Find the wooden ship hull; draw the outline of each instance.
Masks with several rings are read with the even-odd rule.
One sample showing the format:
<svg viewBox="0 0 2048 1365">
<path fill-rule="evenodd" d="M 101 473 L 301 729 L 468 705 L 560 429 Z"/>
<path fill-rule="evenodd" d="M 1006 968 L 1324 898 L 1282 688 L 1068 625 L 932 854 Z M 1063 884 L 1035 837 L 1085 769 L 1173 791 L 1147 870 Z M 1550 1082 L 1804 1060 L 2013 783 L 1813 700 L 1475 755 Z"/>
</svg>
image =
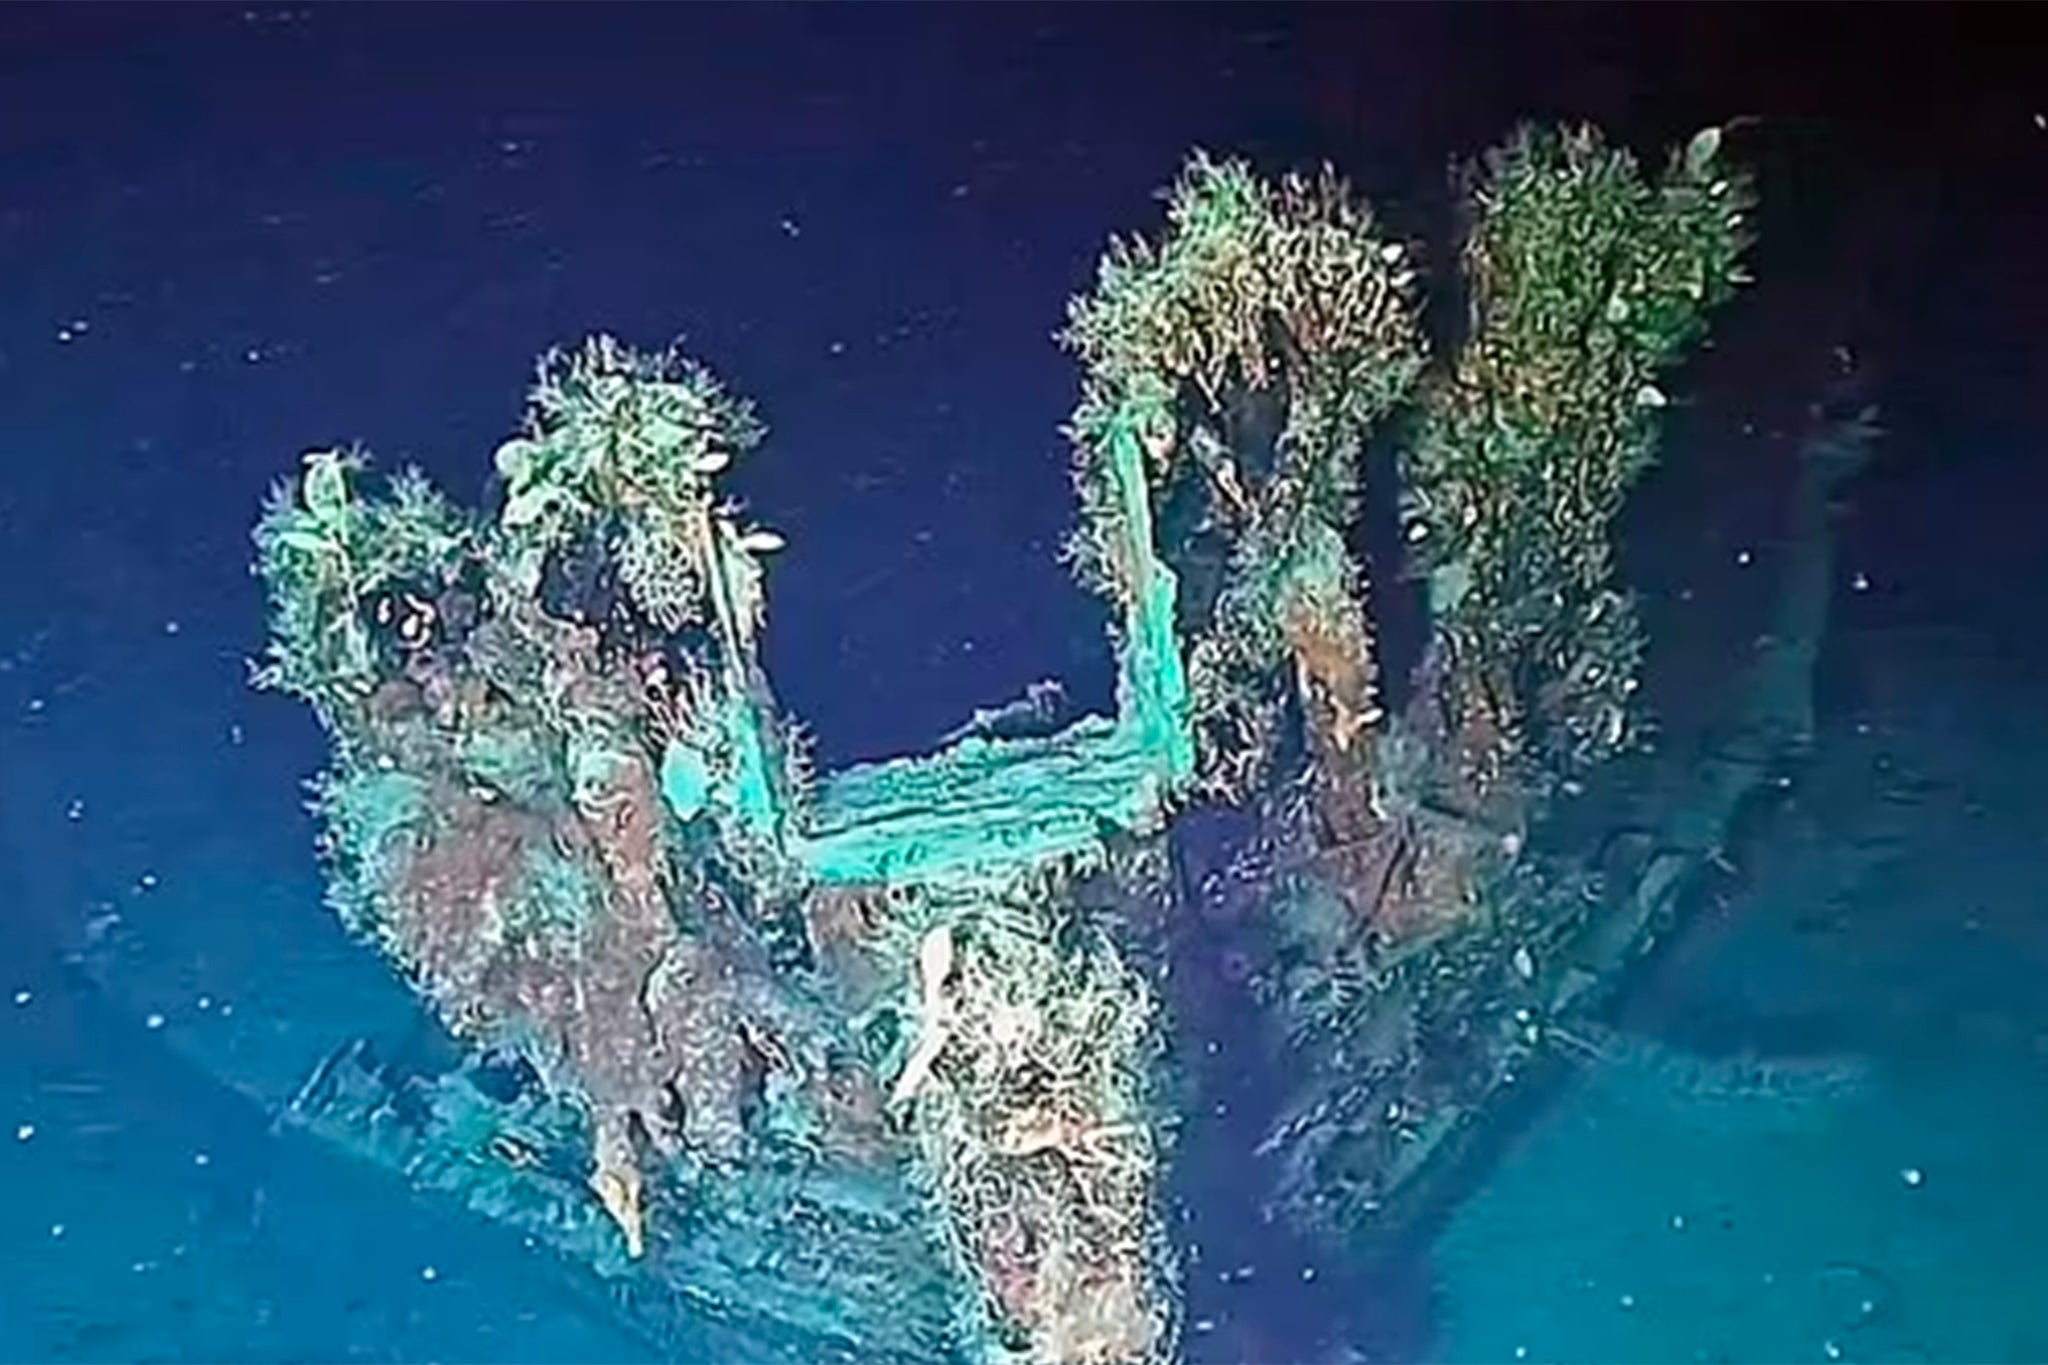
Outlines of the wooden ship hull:
<svg viewBox="0 0 2048 1365">
<path fill-rule="evenodd" d="M 1242 1026 L 1273 1059 L 1284 1097 L 1236 1155 L 1262 1185 L 1261 1212 L 1364 1263 L 1428 1222 L 1574 1034 L 1683 921 L 1743 812 L 1802 750 L 1832 577 L 1829 507 L 1871 435 L 1866 412 L 1820 424 L 1795 481 L 1795 543 L 1765 647 L 1726 683 L 1727 708 L 1640 750 L 1640 627 L 1611 570 L 1611 523 L 1653 451 L 1664 378 L 1737 278 L 1747 190 L 1708 129 L 1652 177 L 1588 132 L 1521 134 L 1473 172 L 1474 219 L 1460 257 L 1473 314 L 1455 355 L 1429 356 L 1414 258 L 1333 175 L 1265 182 L 1241 165 L 1194 157 L 1175 191 L 1164 241 L 1114 246 L 1067 334 L 1085 374 L 1075 420 L 1078 573 L 1112 605 L 1117 714 L 1067 718 L 1044 690 L 977 717 L 934 753 L 816 774 L 757 661 L 772 532 L 745 525 L 717 481 L 760 437 L 750 411 L 684 356 L 638 354 L 604 337 L 544 361 L 523 428 L 496 456 L 506 498 L 488 515 L 456 510 L 413 474 L 376 488 L 355 452 L 318 452 L 274 496 L 257 533 L 276 635 L 262 682 L 308 700 L 334 740 L 317 801 L 335 909 L 401 971 L 457 1046 L 436 1064 L 343 1046 L 307 1082 L 282 1118 L 552 1248 L 578 1283 L 673 1359 L 1161 1361 L 1182 1352 L 1182 1269 L 1163 1195 L 1183 1140 L 1200 1123 L 1202 1067 L 1175 1044 L 1200 1001 L 1188 993 L 1224 922 L 1257 1006 Z M 1394 498 L 1431 633 L 1404 686 L 1390 690 L 1354 529 L 1361 499 Z M 1362 451 L 1387 431 L 1404 437 L 1398 489 L 1364 484 Z"/>
</svg>

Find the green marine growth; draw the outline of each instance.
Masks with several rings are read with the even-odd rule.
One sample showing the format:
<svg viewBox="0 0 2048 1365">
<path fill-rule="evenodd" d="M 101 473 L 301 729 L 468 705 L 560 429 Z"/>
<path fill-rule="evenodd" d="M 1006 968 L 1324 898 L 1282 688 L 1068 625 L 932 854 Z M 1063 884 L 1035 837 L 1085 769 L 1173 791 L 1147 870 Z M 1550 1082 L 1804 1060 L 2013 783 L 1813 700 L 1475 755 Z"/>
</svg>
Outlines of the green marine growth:
<svg viewBox="0 0 2048 1365">
<path fill-rule="evenodd" d="M 1700 133 L 1655 182 L 1590 131 L 1525 131 L 1467 174 L 1462 286 L 1470 315 L 1452 355 L 1430 359 L 1420 324 L 1419 250 L 1387 237 L 1335 176 L 1264 183 L 1245 166 L 1196 156 L 1173 193 L 1164 243 L 1113 244 L 1093 293 L 1075 302 L 1067 338 L 1087 369 L 1073 426 L 1083 518 L 1071 554 L 1084 582 L 1121 601 L 1139 582 L 1121 554 L 1124 442 L 1141 449 L 1159 550 L 1178 575 L 1177 624 L 1186 643 L 1193 725 L 1209 790 L 1238 796 L 1258 783 L 1292 704 L 1306 704 L 1314 733 L 1349 753 L 1383 721 L 1363 574 L 1345 539 L 1358 518 L 1361 449 L 1389 417 L 1405 417 L 1398 491 L 1414 571 L 1427 579 L 1434 641 L 1425 675 L 1457 741 L 1471 748 L 1478 789 L 1589 765 L 1625 746 L 1640 643 L 1629 597 L 1611 581 L 1611 523 L 1651 458 L 1665 396 L 1658 383 L 1738 281 L 1748 183 L 1721 163 L 1719 130 Z"/>
<path fill-rule="evenodd" d="M 315 786 L 337 911 L 385 949 L 459 1037 L 520 1051 L 558 1092 L 582 1098 L 593 1124 L 597 1190 L 637 1255 L 643 1234 L 640 1150 L 737 1160 L 750 1074 L 761 1058 L 807 1047 L 735 923 L 775 882 L 786 821 L 808 780 L 799 739 L 768 712 L 753 650 L 762 608 L 760 556 L 780 543 L 715 499 L 714 476 L 757 438 L 750 415 L 700 369 L 672 357 L 640 358 L 603 339 L 544 361 L 525 430 L 498 452 L 508 498 L 494 524 L 455 510 L 413 470 L 368 494 L 360 455 L 314 451 L 297 483 L 276 488 L 255 535 L 277 629 L 258 682 L 309 700 L 336 743 L 333 765 Z"/>
<path fill-rule="evenodd" d="M 1282 695 L 1306 684 L 1345 750 L 1377 719 L 1376 669 L 1363 607 L 1361 577 L 1343 541 L 1356 509 L 1359 454 L 1370 431 L 1411 389 L 1424 364 L 1411 250 L 1380 237 L 1370 213 L 1332 173 L 1267 184 L 1240 163 L 1218 163 L 1197 154 L 1173 192 L 1165 242 L 1113 242 L 1093 293 L 1074 302 L 1065 340 L 1085 365 L 1082 398 L 1070 424 L 1083 519 L 1069 550 L 1081 580 L 1127 608 L 1163 570 L 1128 554 L 1134 510 L 1155 528 L 1148 550 L 1173 566 L 1172 623 L 1188 677 L 1187 725 L 1198 749 L 1201 785 L 1226 797 L 1248 793 L 1274 743 Z"/>
<path fill-rule="evenodd" d="M 1524 132 L 1472 173 L 1462 264 L 1469 323 L 1450 355 L 1432 357 L 1422 326 L 1422 251 L 1392 238 L 1334 172 L 1265 181 L 1244 164 L 1194 155 L 1173 190 L 1161 240 L 1113 242 L 1063 336 L 1084 371 L 1070 434 L 1080 508 L 1069 556 L 1081 581 L 1110 600 L 1118 710 L 1048 734 L 966 727 L 936 752 L 817 775 L 759 665 L 766 559 L 783 544 L 718 493 L 721 479 L 762 437 L 751 409 L 681 354 L 641 355 L 603 336 L 543 359 L 522 429 L 496 452 L 505 499 L 492 518 L 454 508 L 414 470 L 373 481 L 359 452 L 317 451 L 273 493 L 255 533 L 274 637 L 255 681 L 305 698 L 333 738 L 333 762 L 314 787 L 336 910 L 396 963 L 459 1037 L 518 1055 L 588 1120 L 590 1185 L 636 1258 L 653 1245 L 677 1171 L 763 1172 L 794 1141 L 813 1161 L 908 1173 L 942 1227 L 969 1354 L 1051 1361 L 1166 1359 L 1175 1351 L 1174 1277 L 1158 1201 L 1166 1129 L 1159 1010 L 1129 943 L 1102 922 L 1106 883 L 1174 904 L 1172 879 L 1144 876 L 1176 811 L 1204 798 L 1315 812 L 1310 892 L 1275 910 L 1325 971 L 1468 924 L 1485 875 L 1516 855 L 1515 833 L 1549 783 L 1625 746 L 1640 643 L 1628 595 L 1612 582 L 1611 522 L 1650 458 L 1667 370 L 1735 282 L 1749 194 L 1709 130 L 1652 179 L 1589 132 Z M 1433 635 L 1408 707 L 1390 716 L 1355 525 L 1366 496 L 1398 497 L 1415 574 L 1427 578 Z M 1364 450 L 1383 431 L 1404 437 L 1398 490 L 1363 487 Z"/>
<path fill-rule="evenodd" d="M 1613 581 L 1611 526 L 1629 491 L 1651 463 L 1666 396 L 1663 376 L 1703 334 L 1706 315 L 1740 283 L 1752 194 L 1747 179 L 1722 165 L 1718 128 L 1696 135 L 1654 181 L 1590 132 L 1523 135 L 1489 157 L 1469 178 L 1469 223 L 1461 256 L 1468 307 L 1466 334 L 1454 362 L 1430 381 L 1419 429 L 1403 460 L 1406 531 L 1428 585 L 1438 699 L 1480 789 L 1523 754 L 1541 761 L 1541 771 L 1523 765 L 1523 781 L 1584 770 L 1629 742 L 1642 641 L 1632 598 Z"/>
<path fill-rule="evenodd" d="M 314 785 L 335 909 L 403 971 L 453 1033 L 480 1049 L 516 1055 L 587 1121 L 589 1183 L 634 1259 L 655 1253 L 667 1274 L 704 1277 L 698 1243 L 762 1242 L 763 1194 L 806 1172 L 766 1240 L 798 1245 L 832 1209 L 847 1243 L 876 1239 L 858 1198 L 895 1209 L 891 1183 L 933 1205 L 931 1282 L 957 1284 L 948 1349 L 1046 1359 L 1142 1359 L 1171 1342 L 1154 1197 L 1157 1161 L 1146 1080 L 1156 1040 L 1149 997 L 1102 933 L 1069 914 L 1068 891 L 1119 811 L 1133 824 L 1154 818 L 1169 776 L 1114 725 L 1018 741 L 969 736 L 943 755 L 813 778 L 799 732 L 780 716 L 758 664 L 764 557 L 781 544 L 717 494 L 718 478 L 759 435 L 749 412 L 681 356 L 642 356 L 604 337 L 544 359 L 523 430 L 497 452 L 506 497 L 494 520 L 457 512 L 411 470 L 379 485 L 359 454 L 317 450 L 271 497 L 255 534 L 276 630 L 257 682 L 307 699 L 334 739 L 333 764 Z M 906 1330 L 902 1354 L 925 1359 L 941 1345 Z"/>
</svg>

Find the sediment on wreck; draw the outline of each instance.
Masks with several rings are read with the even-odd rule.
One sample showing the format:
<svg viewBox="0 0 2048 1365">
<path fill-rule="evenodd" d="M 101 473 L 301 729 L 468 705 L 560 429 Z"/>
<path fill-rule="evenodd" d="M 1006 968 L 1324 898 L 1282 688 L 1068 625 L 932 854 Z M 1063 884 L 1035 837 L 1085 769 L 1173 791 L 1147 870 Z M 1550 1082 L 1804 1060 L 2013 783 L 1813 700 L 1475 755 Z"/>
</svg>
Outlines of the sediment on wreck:
<svg viewBox="0 0 2048 1365">
<path fill-rule="evenodd" d="M 1799 555 L 1773 639 L 1745 699 L 1643 829 L 1589 860 L 1554 838 L 1560 799 L 1618 765 L 1640 737 L 1641 627 L 1613 568 L 1614 522 L 1654 450 L 1675 367 L 1737 281 L 1749 192 L 1710 128 L 1652 174 L 1587 130 L 1522 132 L 1470 173 L 1461 272 L 1472 316 L 1452 352 L 1433 356 L 1421 324 L 1424 252 L 1394 236 L 1334 172 L 1265 179 L 1243 162 L 1192 156 L 1172 190 L 1159 236 L 1113 243 L 1063 335 L 1082 371 L 1070 425 L 1079 513 L 1068 559 L 1109 608 L 1118 676 L 1115 716 L 1066 716 L 1051 684 L 976 716 L 932 752 L 818 773 L 758 657 L 779 534 L 750 520 L 722 484 L 764 436 L 753 412 L 695 359 L 598 338 L 543 359 L 521 425 L 494 456 L 505 495 L 488 513 L 457 508 L 412 471 L 381 479 L 360 451 L 318 450 L 274 490 L 255 534 L 274 638 L 258 682 L 310 703 L 332 744 L 314 793 L 333 908 L 404 976 L 456 1048 L 440 1062 L 353 1041 L 310 1078 L 285 1118 L 550 1246 L 582 1287 L 674 1357 L 1072 1362 L 1167 1361 L 1181 1353 L 1181 1267 L 1167 1230 L 1164 1185 L 1200 1079 L 1176 1054 L 1163 973 L 1216 887 L 1184 876 L 1176 830 L 1227 810 L 1251 831 L 1227 892 L 1270 945 L 1261 1021 L 1287 1045 L 1286 1104 L 1253 1153 L 1273 1216 L 1355 1247 L 1426 1199 L 1560 1023 L 1591 1008 L 1670 925 L 1741 803 L 1799 743 L 1827 596 L 1827 501 L 1870 434 L 1852 422 L 1811 447 Z M 1430 635 L 1397 711 L 1354 527 L 1368 499 L 1396 507 Z M 1386 487 L 1366 481 L 1363 452 L 1380 439 L 1403 449 Z"/>
</svg>

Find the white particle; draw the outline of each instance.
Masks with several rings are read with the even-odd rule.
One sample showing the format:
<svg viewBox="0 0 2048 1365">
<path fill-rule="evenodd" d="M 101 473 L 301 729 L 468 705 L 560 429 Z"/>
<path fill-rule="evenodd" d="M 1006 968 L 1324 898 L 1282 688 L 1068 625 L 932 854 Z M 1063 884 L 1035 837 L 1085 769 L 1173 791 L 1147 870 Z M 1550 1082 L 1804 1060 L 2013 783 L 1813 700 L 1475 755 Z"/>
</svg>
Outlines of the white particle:
<svg viewBox="0 0 2048 1365">
<path fill-rule="evenodd" d="M 26 989 L 20 989 L 12 996 L 16 1007 L 25 1007 L 33 1000 L 33 993 Z"/>
<path fill-rule="evenodd" d="M 1829 1360 L 1839 1360 L 1842 1354 L 1840 1346 L 1832 1340 L 1823 1342 L 1823 1350 Z"/>
<path fill-rule="evenodd" d="M 61 1239 L 65 1236 L 66 1230 L 66 1225 L 60 1221 L 52 1224 L 49 1230 L 49 1235 L 54 1239 Z"/>
<path fill-rule="evenodd" d="M 1317 1272 L 1315 1266 L 1305 1266 L 1301 1272 L 1301 1278 L 1305 1281 L 1312 1281 L 1317 1277 Z"/>
<path fill-rule="evenodd" d="M 1866 573 L 1859 572 L 1854 575 L 1852 582 L 1853 589 L 1858 592 L 1867 592 L 1871 586 L 1871 582 Z"/>
<path fill-rule="evenodd" d="M 1193 1328 L 1198 1333 L 1205 1334 L 1214 1331 L 1215 1325 L 1214 1319 L 1203 1318 L 1195 1321 Z"/>
<path fill-rule="evenodd" d="M 1619 1300 L 1620 1306 L 1625 1310 L 1631 1310 L 1635 1307 L 1636 1303 L 1635 1297 L 1631 1294 L 1623 1294 Z"/>
<path fill-rule="evenodd" d="M 1738 552 L 1736 556 L 1736 562 L 1742 566 L 1747 566 L 1752 562 L 1753 556 L 1751 551 L 1745 549 Z"/>
<path fill-rule="evenodd" d="M 203 1011 L 211 1010 L 212 1000 L 210 995 L 201 995 L 196 1002 L 197 1008 Z"/>
<path fill-rule="evenodd" d="M 1682 1231 L 1686 1225 L 1686 1220 L 1682 1214 L 1674 1214 L 1669 1222 L 1673 1230 Z"/>
<path fill-rule="evenodd" d="M 142 890 L 150 890 L 155 888 L 158 883 L 158 879 L 154 873 L 144 873 L 138 880 L 137 886 Z"/>
<path fill-rule="evenodd" d="M 175 619 L 166 621 L 163 632 L 167 635 L 178 635 L 181 629 L 181 623 Z"/>
<path fill-rule="evenodd" d="M 1917 1167 L 1909 1167 L 1903 1169 L 1900 1173 L 1901 1178 L 1908 1187 L 1917 1187 L 1921 1185 L 1924 1179 L 1924 1173 Z"/>
<path fill-rule="evenodd" d="M 152 1031 L 161 1029 L 164 1025 L 165 1019 L 161 1013 L 153 1012 L 145 1020 L 146 1027 Z"/>
<path fill-rule="evenodd" d="M 438 1277 L 438 1271 L 436 1267 L 432 1265 L 427 1265 L 421 1269 L 421 1278 L 427 1282 L 434 1282 Z"/>
<path fill-rule="evenodd" d="M 71 800 L 66 811 L 67 819 L 74 823 L 82 820 L 86 809 L 85 802 L 81 798 Z"/>
<path fill-rule="evenodd" d="M 26 1142 L 32 1139 L 37 1131 L 34 1123 L 21 1123 L 16 1130 L 16 1137 L 18 1142 Z"/>
<path fill-rule="evenodd" d="M 211 1159 L 208 1153 L 202 1151 L 194 1154 L 193 1162 L 195 1166 L 203 1168 L 209 1166 Z"/>
</svg>

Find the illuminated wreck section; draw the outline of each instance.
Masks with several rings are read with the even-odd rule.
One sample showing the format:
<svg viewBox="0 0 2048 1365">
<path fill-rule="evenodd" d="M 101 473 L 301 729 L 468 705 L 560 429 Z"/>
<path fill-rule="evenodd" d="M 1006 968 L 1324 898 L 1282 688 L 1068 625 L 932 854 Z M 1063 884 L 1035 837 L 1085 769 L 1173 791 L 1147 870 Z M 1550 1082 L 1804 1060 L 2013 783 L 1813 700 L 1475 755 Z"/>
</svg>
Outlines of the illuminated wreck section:
<svg viewBox="0 0 2048 1365">
<path fill-rule="evenodd" d="M 1590 850 L 1549 837 L 1556 799 L 1638 743 L 1642 639 L 1633 598 L 1614 578 L 1613 521 L 1655 452 L 1669 372 L 1703 333 L 1706 315 L 1740 283 L 1750 190 L 1720 159 L 1718 130 L 1704 131 L 1654 176 L 1589 132 L 1524 133 L 1466 172 L 1466 215 L 1459 259 L 1464 315 L 1455 353 L 1435 362 L 1419 385 L 1395 462 L 1404 572 L 1424 589 L 1428 634 L 1399 711 L 1374 712 L 1356 756 L 1341 764 L 1318 752 L 1262 784 L 1277 965 L 1265 984 L 1277 1026 L 1311 1062 L 1262 1150 L 1274 1165 L 1271 1207 L 1296 1224 L 1353 1245 L 1401 1222 L 1483 1118 L 1548 1050 L 1548 1029 L 1576 1009 L 1588 1009 L 1679 912 L 1683 891 L 1723 836 L 1739 799 L 1773 772 L 1785 746 L 1767 739 L 1734 770 L 1697 769 L 1709 788 L 1644 794 L 1642 838 Z M 1742 709 L 1784 705 L 1729 678 Z M 1327 706 L 1306 716 L 1310 734 L 1344 731 Z M 1755 716 L 1714 718 L 1753 730 Z M 1587 854 L 1619 850 L 1602 866 Z"/>
<path fill-rule="evenodd" d="M 1144 1361 L 1177 1355 L 1179 1289 L 1160 1207 L 1169 1136 L 1189 1101 L 1157 981 L 1176 919 L 1200 893 L 1177 877 L 1173 816 L 1205 802 L 1251 811 L 1260 831 L 1259 911 L 1280 963 L 1265 1002 L 1296 1096 L 1264 1141 L 1274 1211 L 1352 1244 L 1443 1162 L 1565 1013 L 1589 1003 L 1667 919 L 1741 798 L 1797 736 L 1765 732 L 1677 799 L 1674 830 L 1598 881 L 1533 838 L 1553 791 L 1632 744 L 1639 641 L 1630 599 L 1610 581 L 1610 523 L 1651 453 L 1666 371 L 1733 285 L 1747 199 L 1705 133 L 1653 180 L 1589 135 L 1525 134 L 1473 172 L 1463 266 L 1471 320 L 1455 356 L 1431 363 L 1418 319 L 1418 263 L 1333 176 L 1266 182 L 1238 163 L 1189 162 L 1158 242 L 1114 243 L 1065 336 L 1084 369 L 1072 436 L 1081 513 L 1070 558 L 1112 608 L 1118 711 L 1055 730 L 1007 707 L 935 753 L 816 776 L 757 662 L 767 560 L 782 545 L 717 491 L 761 434 L 751 412 L 694 362 L 596 340 L 543 361 L 523 429 L 496 453 L 505 497 L 490 519 L 455 508 L 414 472 L 373 480 L 359 454 L 321 451 L 273 495 L 256 534 L 275 634 L 260 682 L 307 699 L 332 737 L 333 761 L 315 787 L 335 910 L 400 968 L 463 1048 L 440 1066 L 342 1049 L 307 1084 L 290 1117 L 595 1269 L 581 1280 L 673 1357 L 746 1359 Z M 1363 497 L 1396 499 L 1432 632 L 1398 711 L 1386 701 L 1354 527 Z M 1361 486 L 1367 440 L 1401 416 L 1400 488 Z M 1765 670 L 1764 711 L 1804 687 L 1811 649 Z M 1810 647 L 1827 596 L 1821 576 L 1780 633 Z M 1825 494 L 1848 460 L 1807 490 L 1823 547 Z"/>
<path fill-rule="evenodd" d="M 1159 1151 L 1156 1012 L 1142 980 L 1081 904 L 1075 888 L 1103 871 L 1112 839 L 1154 832 L 1191 775 L 1169 576 L 1137 539 L 1116 554 L 1133 569 L 1121 716 L 1033 738 L 971 733 L 938 754 L 815 777 L 758 664 L 765 559 L 781 542 L 718 496 L 718 479 L 758 438 L 750 412 L 683 357 L 638 355 L 604 338 L 544 361 L 523 431 L 496 454 L 506 496 L 491 522 L 458 511 L 412 472 L 374 488 L 358 455 L 320 451 L 274 496 L 256 533 L 276 634 L 261 681 L 310 700 L 333 738 L 333 762 L 315 791 L 336 911 L 406 974 L 468 1056 L 441 1074 L 408 1074 L 356 1046 L 332 1057 L 292 1107 L 296 1119 L 529 1231 L 608 1275 L 629 1319 L 675 1355 L 704 1351 L 714 1327 L 731 1329 L 720 1358 L 1139 1360 L 1172 1354 L 1171 1279 L 1155 1205 Z M 1142 487 L 1115 534 L 1143 534 Z"/>
</svg>

